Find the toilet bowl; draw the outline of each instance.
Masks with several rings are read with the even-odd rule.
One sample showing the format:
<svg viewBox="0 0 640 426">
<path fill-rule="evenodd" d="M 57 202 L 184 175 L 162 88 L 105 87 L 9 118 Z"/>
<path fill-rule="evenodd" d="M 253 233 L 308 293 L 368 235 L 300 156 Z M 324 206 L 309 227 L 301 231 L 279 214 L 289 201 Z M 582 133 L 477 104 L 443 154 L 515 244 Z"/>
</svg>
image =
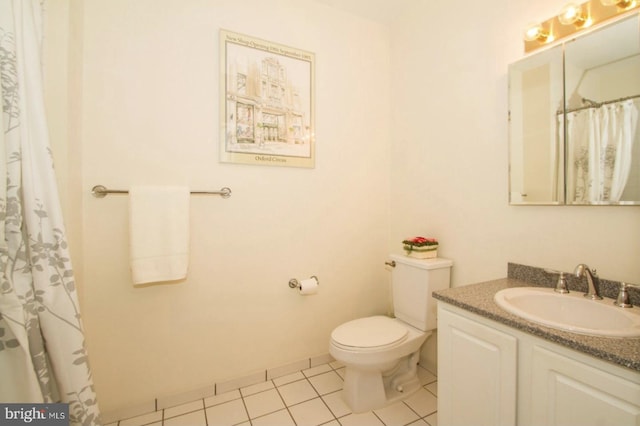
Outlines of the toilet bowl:
<svg viewBox="0 0 640 426">
<path fill-rule="evenodd" d="M 436 327 L 436 303 L 431 294 L 435 290 L 449 287 L 452 260 L 439 258 L 429 259 L 414 259 L 406 256 L 391 254 L 392 276 L 391 282 L 393 293 L 394 318 L 383 316 L 373 316 L 349 321 L 335 328 L 331 334 L 329 352 L 338 361 L 345 365 L 345 373 L 342 396 L 353 412 L 358 413 L 379 408 L 405 398 L 420 388 L 417 370 L 421 347 Z"/>
<path fill-rule="evenodd" d="M 381 316 L 373 316 L 350 321 L 339 326 L 331 334 L 330 353 L 335 359 L 345 365 L 345 375 L 343 389 L 343 397 L 354 413 L 364 412 L 387 405 L 408 396 L 420 388 L 420 384 L 417 374 L 417 364 L 419 360 L 421 346 L 431 334 L 417 329 L 397 319 Z"/>
</svg>

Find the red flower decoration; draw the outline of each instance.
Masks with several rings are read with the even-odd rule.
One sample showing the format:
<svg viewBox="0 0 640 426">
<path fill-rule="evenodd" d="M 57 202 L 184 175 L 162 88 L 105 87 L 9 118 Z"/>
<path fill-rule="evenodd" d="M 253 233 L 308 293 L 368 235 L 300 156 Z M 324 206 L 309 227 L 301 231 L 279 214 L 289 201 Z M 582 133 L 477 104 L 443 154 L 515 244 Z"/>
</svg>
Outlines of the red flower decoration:
<svg viewBox="0 0 640 426">
<path fill-rule="evenodd" d="M 433 238 L 427 238 L 419 236 L 418 237 L 414 237 L 410 239 L 403 240 L 403 244 L 411 246 L 419 246 L 417 247 L 424 246 L 437 245 L 438 243 L 437 239 Z"/>
</svg>

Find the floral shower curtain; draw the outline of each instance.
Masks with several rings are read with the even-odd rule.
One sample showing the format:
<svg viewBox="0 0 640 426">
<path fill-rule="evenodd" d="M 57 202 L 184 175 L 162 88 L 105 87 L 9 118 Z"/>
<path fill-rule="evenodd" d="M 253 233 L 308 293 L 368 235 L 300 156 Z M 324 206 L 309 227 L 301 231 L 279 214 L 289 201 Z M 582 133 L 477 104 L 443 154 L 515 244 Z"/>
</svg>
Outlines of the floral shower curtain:
<svg viewBox="0 0 640 426">
<path fill-rule="evenodd" d="M 567 113 L 568 157 L 570 161 L 567 172 L 568 198 L 571 202 L 603 202 L 608 201 L 617 202 L 621 200 L 631 169 L 632 153 L 634 149 L 634 142 L 637 137 L 638 109 L 633 100 L 629 99 L 622 101 L 579 110 Z"/>
<path fill-rule="evenodd" d="M 88 362 L 73 273 L 68 251 L 53 167 L 44 110 L 41 68 L 42 0 L 0 0 L 0 65 L 2 104 L 0 146 L 0 402 L 43 403 L 68 402 L 70 423 L 74 425 L 99 425 L 99 412 Z"/>
</svg>

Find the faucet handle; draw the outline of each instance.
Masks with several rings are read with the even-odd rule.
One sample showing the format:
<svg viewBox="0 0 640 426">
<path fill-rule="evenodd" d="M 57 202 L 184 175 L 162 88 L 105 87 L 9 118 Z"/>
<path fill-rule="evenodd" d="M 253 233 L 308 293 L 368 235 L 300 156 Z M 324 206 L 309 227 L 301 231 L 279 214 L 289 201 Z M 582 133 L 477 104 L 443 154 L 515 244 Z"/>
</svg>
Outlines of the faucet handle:
<svg viewBox="0 0 640 426">
<path fill-rule="evenodd" d="M 621 282 L 620 286 L 619 293 L 615 302 L 613 303 L 617 306 L 624 308 L 632 308 L 633 306 L 630 301 L 629 294 L 627 290 L 628 287 L 638 287 L 638 286 Z"/>
<path fill-rule="evenodd" d="M 566 273 L 562 272 L 559 272 L 559 276 L 554 291 L 562 294 L 566 294 L 570 292 L 567 286 L 567 284 L 566 279 L 564 275 Z"/>
<path fill-rule="evenodd" d="M 558 275 L 558 279 L 554 291 L 563 294 L 569 293 L 565 276 L 565 272 L 548 268 L 544 268 L 544 272 L 548 274 L 554 275 Z"/>
</svg>

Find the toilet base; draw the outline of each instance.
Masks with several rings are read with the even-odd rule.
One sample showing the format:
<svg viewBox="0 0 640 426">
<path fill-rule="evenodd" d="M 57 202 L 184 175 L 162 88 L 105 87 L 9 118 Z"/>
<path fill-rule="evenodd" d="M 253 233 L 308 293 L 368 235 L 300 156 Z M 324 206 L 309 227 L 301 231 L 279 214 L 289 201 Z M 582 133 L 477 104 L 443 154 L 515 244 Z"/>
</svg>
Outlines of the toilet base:
<svg viewBox="0 0 640 426">
<path fill-rule="evenodd" d="M 418 350 L 410 355 L 402 358 L 396 366 L 389 371 L 385 372 L 358 369 L 346 366 L 342 397 L 354 413 L 361 413 L 386 406 L 409 396 L 421 388 L 417 373 L 417 367 L 420 351 Z"/>
</svg>

